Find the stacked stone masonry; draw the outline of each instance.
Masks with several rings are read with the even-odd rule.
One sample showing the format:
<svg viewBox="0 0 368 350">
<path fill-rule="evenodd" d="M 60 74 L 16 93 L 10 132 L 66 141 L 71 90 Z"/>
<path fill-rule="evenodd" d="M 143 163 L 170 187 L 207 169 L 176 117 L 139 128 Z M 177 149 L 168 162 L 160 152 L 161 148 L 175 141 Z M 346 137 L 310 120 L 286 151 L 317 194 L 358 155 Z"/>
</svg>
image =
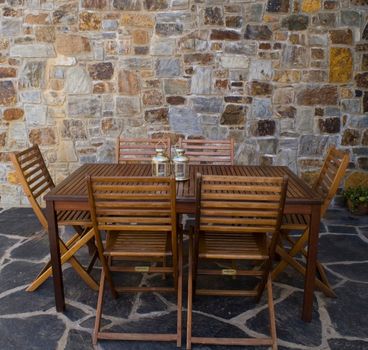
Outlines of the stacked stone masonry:
<svg viewBox="0 0 368 350">
<path fill-rule="evenodd" d="M 236 161 L 240 163 L 287 165 L 307 179 L 315 177 L 329 143 L 350 151 L 352 168 L 368 169 L 368 0 L 81 0 L 77 1 L 37 0 L 0 0 L 0 207 L 27 205 L 27 201 L 17 182 L 9 157 L 9 152 L 21 150 L 35 143 L 40 145 L 54 179 L 58 182 L 84 162 L 114 162 L 115 139 L 119 134 L 139 137 L 169 135 L 175 144 L 179 136 L 219 139 L 233 137 L 236 142 Z"/>
</svg>

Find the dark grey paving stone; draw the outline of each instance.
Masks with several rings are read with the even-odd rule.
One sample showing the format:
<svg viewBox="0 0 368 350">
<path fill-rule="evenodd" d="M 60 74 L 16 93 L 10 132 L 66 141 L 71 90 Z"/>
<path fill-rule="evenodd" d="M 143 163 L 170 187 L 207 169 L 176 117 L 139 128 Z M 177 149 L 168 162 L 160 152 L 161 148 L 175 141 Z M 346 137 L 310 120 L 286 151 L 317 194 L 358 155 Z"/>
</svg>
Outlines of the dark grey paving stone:
<svg viewBox="0 0 368 350">
<path fill-rule="evenodd" d="M 35 236 L 34 238 L 24 243 L 15 249 L 11 253 L 11 258 L 16 259 L 40 260 L 49 254 L 49 243 L 48 238 L 46 232 Z"/>
<path fill-rule="evenodd" d="M 319 315 L 317 309 L 317 303 L 314 299 L 312 318 L 312 322 L 306 323 L 301 320 L 301 308 L 303 301 L 303 292 L 295 292 L 283 301 L 275 305 L 276 318 L 278 339 L 303 345 L 313 347 L 320 346 L 322 334 L 321 331 L 321 323 L 319 319 Z M 266 309 L 257 314 L 257 315 L 248 321 L 246 325 L 253 330 L 262 333 L 269 335 L 269 324 L 268 309 Z"/>
<path fill-rule="evenodd" d="M 352 225 L 359 226 L 368 225 L 368 216 L 360 216 L 354 215 L 349 212 L 345 209 L 332 209 L 328 210 L 324 217 L 324 223 L 327 224 L 339 224 Z"/>
<path fill-rule="evenodd" d="M 319 244 L 319 260 L 322 262 L 354 261 L 363 261 L 367 259 L 367 253 L 368 243 L 366 243 L 361 239 L 357 236 L 351 235 L 339 235 L 327 234 L 320 237 Z"/>
<path fill-rule="evenodd" d="M 68 305 L 65 310 L 64 315 L 68 317 L 71 321 L 77 321 L 87 316 L 87 314 L 82 310 L 71 305 Z"/>
<path fill-rule="evenodd" d="M 287 266 L 284 271 L 280 274 L 274 282 L 278 283 L 277 282 L 297 288 L 302 289 L 304 288 L 304 279 L 303 275 L 302 275 L 293 268 L 289 266 Z M 273 265 L 276 266 L 276 264 Z"/>
<path fill-rule="evenodd" d="M 0 293 L 22 285 L 28 284 L 34 280 L 42 268 L 43 264 L 21 261 L 13 261 L 4 267 L 0 272 Z"/>
<path fill-rule="evenodd" d="M 18 242 L 18 240 L 17 239 L 13 239 L 0 235 L 0 258 L 3 257 L 3 256 L 7 249 L 8 249 L 14 245 L 14 244 Z"/>
<path fill-rule="evenodd" d="M 40 292 L 39 290 L 34 292 L 19 291 L 8 295 L 0 299 L 0 314 L 4 315 L 7 314 L 14 314 L 19 313 L 41 311 L 45 311 L 51 308 L 55 305 L 53 293 L 47 292 L 44 290 Z"/>
<path fill-rule="evenodd" d="M 194 310 L 213 315 L 226 319 L 230 319 L 235 317 L 245 312 L 261 306 L 267 304 L 266 290 L 258 304 L 254 298 L 248 297 L 224 297 L 202 296 L 196 296 L 193 305 Z M 279 297 L 281 293 L 282 289 L 274 286 L 273 290 L 274 298 L 275 299 Z"/>
<path fill-rule="evenodd" d="M 326 298 L 326 308 L 336 331 L 342 336 L 350 336 L 362 338 L 367 338 L 367 326 L 366 315 L 368 314 L 367 291 L 367 285 L 353 282 L 346 282 L 345 284 L 335 289 L 337 295 L 337 299 Z"/>
<path fill-rule="evenodd" d="M 80 327 L 81 326 L 85 328 L 90 328 L 92 330 L 94 328 L 95 322 L 95 317 L 91 317 L 80 323 Z M 101 320 L 101 327 L 103 327 L 111 323 L 111 321 L 106 319 L 102 317 Z"/>
<path fill-rule="evenodd" d="M 357 232 L 356 227 L 352 226 L 338 225 L 328 225 L 328 232 L 332 233 L 336 233 L 353 234 L 357 234 Z"/>
<path fill-rule="evenodd" d="M 137 310 L 137 313 L 142 314 L 150 313 L 151 312 L 163 311 L 167 310 L 167 306 L 159 297 L 152 293 L 142 293 L 140 296 L 140 304 Z"/>
<path fill-rule="evenodd" d="M 175 342 L 151 342 L 129 341 L 112 341 L 114 340 L 108 341 L 102 340 L 98 342 L 100 349 L 105 350 L 173 350 L 178 349 Z M 184 350 L 184 347 L 180 348 Z"/>
<path fill-rule="evenodd" d="M 0 348 L 8 350 L 18 350 L 22 349 L 33 350 L 56 349 L 58 341 L 62 335 L 65 329 L 65 326 L 63 322 L 55 316 L 47 315 L 43 315 L 25 319 L 18 319 L 14 318 L 10 319 L 0 319 Z"/>
<path fill-rule="evenodd" d="M 368 263 L 356 263 L 352 264 L 338 264 L 330 266 L 329 265 L 329 269 L 342 275 L 348 279 L 364 282 L 368 282 Z"/>
<path fill-rule="evenodd" d="M 340 339 L 333 339 L 328 341 L 331 350 L 368 350 L 368 342 L 360 341 L 355 341 Z"/>
<path fill-rule="evenodd" d="M 92 340 L 91 334 L 83 331 L 73 329 L 69 331 L 67 343 L 64 349 L 65 350 L 89 350 L 93 349 Z"/>
<path fill-rule="evenodd" d="M 30 208 L 13 208 L 3 211 L 0 215 L 0 233 L 9 234 L 14 234 L 27 237 L 32 235 L 34 233 L 41 230 L 42 226 L 39 222 L 32 209 Z"/>
</svg>

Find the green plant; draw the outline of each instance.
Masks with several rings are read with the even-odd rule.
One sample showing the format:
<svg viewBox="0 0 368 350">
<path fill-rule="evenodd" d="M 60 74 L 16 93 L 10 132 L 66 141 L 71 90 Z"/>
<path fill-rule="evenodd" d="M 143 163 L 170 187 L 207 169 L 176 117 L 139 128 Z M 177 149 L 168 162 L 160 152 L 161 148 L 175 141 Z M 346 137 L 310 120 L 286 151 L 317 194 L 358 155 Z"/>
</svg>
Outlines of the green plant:
<svg viewBox="0 0 368 350">
<path fill-rule="evenodd" d="M 343 192 L 344 196 L 350 203 L 351 210 L 354 212 L 359 206 L 368 206 L 368 187 L 366 186 L 355 186 L 357 187 L 352 187 L 348 188 Z"/>
</svg>

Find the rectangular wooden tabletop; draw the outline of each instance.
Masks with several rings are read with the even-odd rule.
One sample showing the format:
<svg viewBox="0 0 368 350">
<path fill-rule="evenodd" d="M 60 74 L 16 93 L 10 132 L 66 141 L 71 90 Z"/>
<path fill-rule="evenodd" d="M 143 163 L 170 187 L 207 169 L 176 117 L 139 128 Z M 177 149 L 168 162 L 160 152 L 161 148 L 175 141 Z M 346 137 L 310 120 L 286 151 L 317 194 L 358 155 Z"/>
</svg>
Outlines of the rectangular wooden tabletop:
<svg viewBox="0 0 368 350">
<path fill-rule="evenodd" d="M 302 179 L 298 177 L 288 168 L 284 166 L 246 166 L 236 165 L 232 166 L 228 165 L 190 165 L 189 169 L 190 177 L 188 181 L 177 182 L 177 203 L 188 204 L 195 202 L 195 179 L 197 172 L 206 175 L 219 175 L 252 176 L 289 176 L 289 182 L 287 196 L 287 204 L 310 204 L 320 204 L 321 200 Z M 93 176 L 151 176 L 151 164 L 84 164 L 47 194 L 45 199 L 56 202 L 83 202 L 87 203 L 87 195 L 86 178 L 88 175 Z"/>
</svg>

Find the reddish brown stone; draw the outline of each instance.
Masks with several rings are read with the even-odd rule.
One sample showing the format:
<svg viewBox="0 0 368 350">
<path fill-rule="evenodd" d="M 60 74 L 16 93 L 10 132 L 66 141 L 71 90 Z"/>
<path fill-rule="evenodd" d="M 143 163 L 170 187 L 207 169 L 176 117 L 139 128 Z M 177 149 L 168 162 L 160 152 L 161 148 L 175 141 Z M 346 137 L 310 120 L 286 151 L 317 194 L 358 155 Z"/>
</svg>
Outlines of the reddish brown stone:
<svg viewBox="0 0 368 350">
<path fill-rule="evenodd" d="M 166 98 L 167 103 L 171 104 L 172 105 L 180 105 L 185 104 L 186 99 L 184 97 L 180 96 L 170 96 Z"/>
<path fill-rule="evenodd" d="M 272 32 L 268 26 L 266 25 L 247 25 L 246 30 L 244 36 L 245 39 L 256 40 L 271 40 L 272 36 Z"/>
<path fill-rule="evenodd" d="M 45 127 L 47 128 L 34 129 L 29 132 L 29 139 L 31 144 L 46 145 L 52 145 L 56 144 L 56 138 L 54 128 L 50 127 Z"/>
<path fill-rule="evenodd" d="M 363 72 L 365 73 L 358 74 L 355 76 L 355 80 L 358 87 L 363 88 L 368 88 L 368 72 Z"/>
<path fill-rule="evenodd" d="M 358 160 L 358 164 L 359 168 L 364 170 L 368 170 L 368 158 L 366 157 L 359 157 Z"/>
<path fill-rule="evenodd" d="M 364 52 L 368 51 L 368 43 L 363 43 L 365 44 L 356 44 L 355 49 L 358 52 Z"/>
<path fill-rule="evenodd" d="M 339 118 L 335 117 L 337 118 L 332 118 L 320 119 L 319 122 L 319 128 L 322 133 L 339 133 L 340 131 L 340 118 Z"/>
<path fill-rule="evenodd" d="M 368 54 L 363 54 L 362 57 L 362 63 L 361 70 L 364 71 L 368 71 Z"/>
<path fill-rule="evenodd" d="M 143 0 L 144 8 L 147 10 L 152 11 L 163 10 L 168 8 L 168 1 L 166 0 Z"/>
<path fill-rule="evenodd" d="M 87 9 L 106 9 L 107 7 L 107 0 L 82 0 L 82 6 Z"/>
<path fill-rule="evenodd" d="M 25 23 L 30 24 L 48 24 L 49 22 L 49 14 L 47 13 L 40 13 L 36 14 L 31 14 L 27 15 L 25 19 Z"/>
<path fill-rule="evenodd" d="M 295 107 L 291 106 L 281 106 L 277 109 L 277 113 L 280 117 L 285 118 L 295 118 L 296 112 L 297 111 Z"/>
<path fill-rule="evenodd" d="M 324 9 L 329 10 L 333 10 L 337 8 L 338 5 L 339 4 L 335 1 L 328 0 L 324 2 Z"/>
<path fill-rule="evenodd" d="M 312 48 L 311 51 L 311 58 L 315 60 L 320 60 L 324 59 L 325 55 L 325 51 L 321 48 Z"/>
<path fill-rule="evenodd" d="M 14 8 L 4 7 L 3 10 L 3 16 L 6 17 L 16 17 L 21 15 L 21 12 L 19 12 L 15 9 Z"/>
<path fill-rule="evenodd" d="M 0 105 L 12 105 L 16 103 L 17 99 L 17 94 L 12 81 L 0 81 Z"/>
<path fill-rule="evenodd" d="M 4 111 L 3 118 L 6 121 L 11 121 L 20 119 L 23 117 L 24 113 L 23 109 L 17 108 L 9 108 Z"/>
<path fill-rule="evenodd" d="M 343 135 L 341 144 L 343 145 L 350 146 L 354 146 L 359 144 L 359 140 L 361 135 L 359 131 L 360 130 L 352 129 L 346 129 Z"/>
<path fill-rule="evenodd" d="M 317 105 L 338 105 L 338 95 L 336 86 L 328 85 L 317 87 L 311 86 L 313 87 L 307 87 L 300 91 L 297 95 L 297 103 L 300 105 L 314 106 Z"/>
<path fill-rule="evenodd" d="M 244 125 L 245 119 L 245 110 L 244 106 L 240 105 L 236 105 L 230 104 L 228 105 L 227 105 L 221 117 L 220 122 L 221 125 Z"/>
<path fill-rule="evenodd" d="M 264 82 L 252 81 L 251 84 L 251 95 L 255 96 L 262 95 L 271 95 L 273 90 L 272 84 Z"/>
<path fill-rule="evenodd" d="M 363 134 L 362 141 L 362 145 L 367 146 L 368 146 L 368 129 L 366 129 Z"/>
<path fill-rule="evenodd" d="M 0 162 L 3 163 L 9 162 L 11 161 L 10 156 L 11 152 L 0 152 Z"/>
<path fill-rule="evenodd" d="M 322 108 L 315 108 L 315 115 L 318 116 L 324 116 L 324 109 Z"/>
<path fill-rule="evenodd" d="M 270 50 L 271 48 L 271 44 L 269 43 L 260 43 L 259 45 L 259 49 L 264 50 Z"/>
<path fill-rule="evenodd" d="M 90 75 L 93 80 L 110 80 L 112 77 L 114 73 L 114 68 L 111 62 L 100 62 L 102 63 L 93 64 L 88 66 L 89 75 Z"/>
<path fill-rule="evenodd" d="M 90 43 L 88 38 L 79 35 L 69 34 L 65 34 L 61 33 L 56 35 L 55 47 L 58 53 L 68 56 L 74 56 L 86 52 L 90 52 L 91 48 Z"/>
<path fill-rule="evenodd" d="M 337 44 L 352 45 L 353 41 L 353 37 L 351 29 L 338 29 L 334 30 L 331 30 L 329 31 L 330 39 L 333 44 Z"/>
<path fill-rule="evenodd" d="M 113 84 L 109 82 L 98 82 L 100 83 L 95 83 L 93 86 L 93 93 L 96 94 L 111 93 L 115 92 L 114 84 Z"/>
<path fill-rule="evenodd" d="M 243 17 L 241 16 L 229 16 L 225 18 L 225 23 L 227 27 L 236 28 L 241 28 L 243 23 Z"/>
<path fill-rule="evenodd" d="M 252 102 L 251 99 L 249 103 L 249 101 L 246 101 L 246 98 L 242 96 L 225 96 L 224 99 L 225 102 L 228 103 L 246 103 L 250 104 Z"/>
<path fill-rule="evenodd" d="M 55 27 L 53 26 L 40 26 L 35 28 L 35 32 L 36 38 L 37 41 L 46 42 L 54 42 L 56 38 L 55 31 Z"/>
<path fill-rule="evenodd" d="M 145 111 L 145 121 L 149 123 L 164 123 L 164 124 L 168 123 L 168 109 L 166 108 L 162 108 L 158 109 L 150 110 Z"/>
<path fill-rule="evenodd" d="M 149 52 L 149 47 L 144 47 L 138 46 L 140 47 L 134 47 L 134 54 L 137 55 L 147 55 Z"/>
<path fill-rule="evenodd" d="M 0 147 L 4 147 L 6 143 L 6 140 L 7 134 L 4 130 L 4 132 L 0 132 Z"/>
<path fill-rule="evenodd" d="M 276 127 L 275 121 L 273 120 L 259 120 L 256 125 L 256 127 L 254 131 L 255 136 L 269 136 L 274 135 Z"/>
<path fill-rule="evenodd" d="M 163 102 L 163 97 L 162 93 L 158 90 L 152 90 L 148 91 L 145 91 L 142 96 L 142 100 L 144 105 L 147 106 L 154 106 L 161 105 Z"/>
<path fill-rule="evenodd" d="M 101 20 L 99 16 L 95 13 L 87 12 L 83 12 L 79 14 L 79 29 L 83 31 L 88 31 L 99 30 L 101 27 Z"/>
<path fill-rule="evenodd" d="M 235 40 L 240 40 L 240 34 L 237 32 L 229 30 L 219 30 L 215 29 L 211 31 L 210 39 L 213 40 L 230 40 L 228 41 Z"/>
<path fill-rule="evenodd" d="M 15 68 L 5 67 L 0 67 L 0 78 L 11 78 L 16 77 L 16 74 L 17 72 Z"/>
<path fill-rule="evenodd" d="M 212 64 L 214 61 L 214 55 L 209 53 L 194 53 L 192 54 L 185 54 L 184 57 L 184 63 L 187 64 L 201 64 L 205 65 Z"/>
<path fill-rule="evenodd" d="M 368 91 L 365 91 L 363 97 L 363 113 L 368 113 Z"/>
<path fill-rule="evenodd" d="M 219 90 L 226 90 L 228 87 L 228 83 L 229 83 L 227 79 L 223 80 L 216 80 L 215 83 L 215 88 Z"/>
<path fill-rule="evenodd" d="M 139 83 L 138 76 L 135 72 L 125 70 L 121 70 L 119 73 L 118 81 L 119 89 L 120 94 L 125 95 L 137 95 L 139 92 Z"/>
<path fill-rule="evenodd" d="M 133 44 L 138 45 L 145 45 L 149 43 L 149 36 L 147 31 L 145 30 L 134 30 L 132 34 L 133 40 Z"/>
</svg>

